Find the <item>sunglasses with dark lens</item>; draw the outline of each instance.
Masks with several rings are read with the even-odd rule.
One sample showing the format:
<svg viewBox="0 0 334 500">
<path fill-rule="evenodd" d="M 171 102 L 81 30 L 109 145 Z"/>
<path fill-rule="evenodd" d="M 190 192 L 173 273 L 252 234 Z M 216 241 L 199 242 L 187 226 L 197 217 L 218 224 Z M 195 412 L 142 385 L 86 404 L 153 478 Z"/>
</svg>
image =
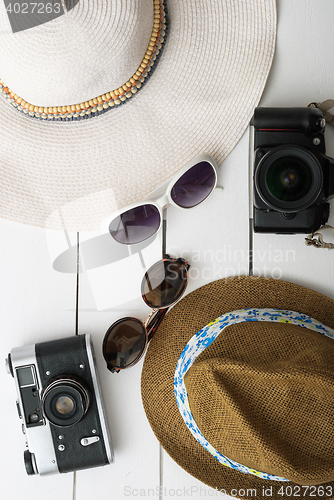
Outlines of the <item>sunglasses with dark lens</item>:
<svg viewBox="0 0 334 500">
<path fill-rule="evenodd" d="M 203 202 L 212 192 L 216 186 L 217 182 L 217 162 L 209 155 L 204 153 L 197 156 L 192 160 L 174 176 L 150 194 L 147 200 L 143 202 L 131 205 L 126 209 L 122 209 L 110 222 L 110 218 L 104 219 L 102 226 L 103 229 L 108 229 L 112 237 L 120 243 L 129 245 L 139 243 L 151 237 L 159 230 L 162 220 L 162 211 L 168 204 L 187 209 L 192 208 Z"/>
<path fill-rule="evenodd" d="M 152 266 L 146 272 L 142 281 L 141 290 L 143 299 L 153 310 L 145 323 L 136 318 L 130 317 L 126 317 L 118 320 L 110 326 L 105 335 L 103 342 L 103 355 L 107 364 L 107 368 L 112 372 L 118 372 L 123 369 L 131 367 L 137 363 L 143 355 L 149 342 L 156 331 L 168 310 L 183 294 L 187 285 L 187 272 L 190 266 L 188 262 L 181 258 L 175 259 L 166 254 L 163 259 L 157 262 Z"/>
</svg>

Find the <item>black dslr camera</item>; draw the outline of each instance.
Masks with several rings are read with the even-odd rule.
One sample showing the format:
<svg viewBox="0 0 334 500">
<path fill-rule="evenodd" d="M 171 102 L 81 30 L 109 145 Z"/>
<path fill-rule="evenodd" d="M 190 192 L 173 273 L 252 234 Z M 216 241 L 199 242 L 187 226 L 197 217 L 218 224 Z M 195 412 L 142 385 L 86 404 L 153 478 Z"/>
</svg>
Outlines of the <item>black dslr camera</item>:
<svg viewBox="0 0 334 500">
<path fill-rule="evenodd" d="M 29 475 L 36 474 L 42 475 L 67 472 L 109 464 L 113 461 L 113 451 L 95 366 L 93 348 L 89 335 L 80 335 L 54 341 L 45 342 L 12 349 L 6 361 L 7 369 L 15 379 L 18 398 L 17 405 L 19 416 L 22 421 L 22 430 L 26 439 L 26 447 L 24 458 L 26 470 Z"/>
<path fill-rule="evenodd" d="M 308 107 L 306 108 L 256 108 L 253 119 L 254 133 L 254 231 L 266 233 L 311 233 L 327 222 L 329 215 L 329 204 L 327 200 L 334 195 L 334 160 L 325 155 L 325 147 L 324 132 L 326 123 L 323 113 L 317 108 Z"/>
</svg>

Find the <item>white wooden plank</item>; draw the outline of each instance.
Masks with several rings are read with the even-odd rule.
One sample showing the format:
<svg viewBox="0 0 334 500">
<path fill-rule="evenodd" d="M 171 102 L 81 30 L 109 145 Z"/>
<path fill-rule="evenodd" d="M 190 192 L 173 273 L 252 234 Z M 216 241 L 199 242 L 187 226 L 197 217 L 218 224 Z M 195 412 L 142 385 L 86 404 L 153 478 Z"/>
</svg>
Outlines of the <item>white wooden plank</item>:
<svg viewBox="0 0 334 500">
<path fill-rule="evenodd" d="M 162 253 L 161 232 L 141 244 L 128 246 L 121 244 L 114 240 L 109 234 L 93 233 L 81 233 L 80 238 L 80 262 L 82 270 L 87 278 L 87 282 L 93 296 L 96 309 L 102 311 L 110 308 L 114 309 L 132 300 L 136 300 L 140 294 L 142 280 L 146 270 L 160 258 Z"/>
<path fill-rule="evenodd" d="M 311 1 L 295 0 L 293 2 L 283 1 L 279 2 L 279 19 L 276 56 L 270 76 L 261 104 L 263 106 L 304 106 L 313 101 L 320 102 L 328 98 L 333 98 L 334 66 L 331 64 L 334 44 L 330 19 L 334 17 L 334 2 L 325 0 L 319 4 Z M 254 274 L 284 279 L 309 287 L 334 298 L 333 280 L 334 276 L 334 251 L 307 247 L 304 241 L 305 235 L 254 234 Z M 334 157 L 334 129 L 327 124 L 326 135 L 327 155 Z M 332 200 L 330 222 L 334 226 L 334 205 Z M 334 242 L 332 235 L 328 232 L 328 241 Z"/>
<path fill-rule="evenodd" d="M 233 498 L 225 493 L 222 489 L 212 488 L 206 485 L 189 474 L 183 469 L 177 465 L 167 453 L 163 450 L 163 468 L 164 472 L 163 481 L 161 486 L 162 498 L 166 500 L 170 497 L 190 498 L 196 500 L 201 500 L 204 498 L 211 498 L 223 500 L 227 500 Z"/>
<path fill-rule="evenodd" d="M 248 149 L 249 139 L 247 131 L 233 151 L 219 168 L 219 175 L 218 184 L 222 189 L 217 189 L 210 198 L 194 209 L 186 211 L 168 207 L 167 224 L 167 249 L 174 256 L 181 256 L 187 258 L 191 264 L 187 293 L 212 281 L 230 276 L 248 275 L 249 265 L 248 177 Z M 164 451 L 162 465 L 164 499 L 182 492 L 184 497 L 190 496 L 194 500 L 211 497 L 216 498 L 232 498 L 216 490 L 205 485 L 190 475 L 180 467 Z"/>
<path fill-rule="evenodd" d="M 108 371 L 102 355 L 102 342 L 106 331 L 113 322 L 124 316 L 133 316 L 145 321 L 151 311 L 141 299 L 140 284 L 146 269 L 161 257 L 161 241 L 159 236 L 141 251 L 141 257 L 132 249 L 133 254 L 100 267 L 92 267 L 80 274 L 79 301 L 79 333 L 91 333 L 93 339 L 106 409 L 115 450 L 115 463 L 99 469 L 81 471 L 76 474 L 76 498 L 104 498 L 107 493 L 120 500 L 142 490 L 155 489 L 159 484 L 159 444 L 152 432 L 144 412 L 141 399 L 140 382 L 143 359 L 135 366 L 115 375 Z M 87 241 L 88 235 L 81 236 Z"/>
<path fill-rule="evenodd" d="M 75 331 L 75 276 L 60 274 L 53 270 L 44 230 L 7 221 L 0 219 L 0 303 L 2 339 L 0 349 L 0 358 L 5 359 L 12 348 L 72 335 Z M 4 498 L 34 500 L 36 496 L 55 500 L 59 498 L 59 490 L 64 499 L 70 500 L 72 496 L 73 473 L 62 475 L 28 477 L 24 468 L 23 456 L 25 441 L 21 431 L 21 425 L 16 408 L 16 392 L 14 382 L 11 376 L 7 375 L 3 364 L 0 380 L 0 388 L 2 396 L 2 409 L 0 417 L 0 426 L 2 430 L 0 462 L 1 473 L 0 496 Z"/>
<path fill-rule="evenodd" d="M 332 97 L 333 67 L 330 63 L 333 50 L 333 41 L 331 25 L 328 19 L 333 17 L 334 2 L 327 0 L 320 6 L 311 1 L 299 0 L 292 1 L 282 0 L 278 4 L 278 26 L 277 49 L 273 66 L 261 104 L 265 106 L 305 106 L 312 101 L 320 101 Z M 220 216 L 218 208 L 212 226 L 206 218 L 206 224 L 201 225 L 201 218 L 186 226 L 186 230 L 193 226 L 196 235 L 201 235 L 205 243 L 197 236 L 196 244 L 216 248 L 210 236 L 215 231 L 215 237 L 224 239 L 222 245 L 229 245 L 232 238 L 233 243 L 225 265 L 235 269 L 235 274 L 248 274 L 241 271 L 248 265 L 247 216 L 248 212 L 243 203 L 248 197 L 246 186 L 248 163 L 248 148 L 244 138 L 240 142 L 222 167 L 222 172 L 226 172 L 224 186 L 230 194 L 229 204 L 225 209 L 224 217 Z M 310 263 L 310 253 L 321 252 L 306 247 L 299 237 L 292 237 L 291 244 L 286 236 L 280 237 L 278 248 L 282 251 L 284 263 L 280 262 L 281 256 L 274 253 L 277 243 L 273 245 L 273 235 L 254 235 L 254 265 L 262 275 L 267 261 L 271 261 L 269 272 L 283 278 L 314 285 L 321 291 L 333 294 L 333 258 L 323 252 L 317 258 L 317 264 Z M 167 454 L 164 454 L 163 471 L 163 486 L 175 491 L 187 488 L 192 494 L 193 500 L 197 500 L 217 494 L 213 489 L 200 490 L 201 484 L 176 465 Z M 179 242 L 179 252 L 186 248 L 196 249 L 190 231 L 181 230 L 180 216 L 175 216 L 173 223 L 175 230 L 175 240 Z M 169 217 L 168 236 L 168 244 L 174 244 L 171 227 L 171 217 Z M 200 268 L 208 263 L 201 258 Z M 200 275 L 201 285 L 205 280 Z M 204 206 L 199 210 L 204 214 Z M 224 276 L 230 275 L 229 270 Z M 319 271 L 322 275 L 319 280 Z"/>
<path fill-rule="evenodd" d="M 277 4 L 278 16 L 278 27 L 275 57 L 260 105 L 265 106 L 306 106 L 311 102 L 320 102 L 333 96 L 333 66 L 332 62 L 333 44 L 332 24 L 334 5 L 332 0 L 322 0 L 318 3 L 311 0 L 279 0 Z"/>
<path fill-rule="evenodd" d="M 106 371 L 101 351 L 102 340 L 108 325 L 124 315 L 134 315 L 144 320 L 150 311 L 141 300 L 139 287 L 142 261 L 135 256 L 133 267 L 129 259 L 124 282 L 118 277 L 115 285 L 125 295 L 113 296 L 115 269 L 123 276 L 121 266 L 89 268 L 80 277 L 80 292 L 79 333 L 92 333 L 110 426 L 115 446 L 116 464 L 76 473 L 76 495 L 77 499 L 139 496 L 146 498 L 161 485 L 165 489 L 165 499 L 180 491 L 190 491 L 192 500 L 210 497 L 215 492 L 190 476 L 163 452 L 162 482 L 159 473 L 159 445 L 146 419 L 140 397 L 140 376 L 142 363 L 117 375 Z M 75 317 L 75 276 L 60 263 L 61 274 L 51 268 L 61 251 L 76 244 L 76 235 L 71 235 L 70 240 L 55 238 L 48 251 L 43 231 L 0 220 L 1 244 L 0 274 L 1 278 L 0 296 L 3 337 L 1 351 L 3 359 L 15 345 L 52 339 L 74 333 Z M 192 265 L 187 293 L 208 282 L 228 275 L 248 273 L 248 203 L 247 180 L 248 158 L 248 133 L 242 140 L 221 167 L 219 182 L 223 190 L 218 190 L 202 205 L 189 212 L 168 208 L 167 247 L 171 255 L 187 257 Z M 311 0 L 279 0 L 278 7 L 279 28 L 275 61 L 261 105 L 269 106 L 300 106 L 332 96 L 333 68 L 331 64 L 333 45 L 331 21 L 334 7 L 332 0 L 322 0 L 321 5 Z M 254 235 L 254 268 L 262 275 L 266 274 L 309 286 L 333 297 L 334 252 L 305 247 L 303 236 Z M 22 463 L 23 441 L 15 407 L 15 391 L 11 379 L 3 372 L 1 387 L 6 410 L 0 418 L 4 432 L 0 465 L 3 473 L 0 489 L 3 497 L 33 499 L 37 494 L 51 500 L 60 494 L 65 498 L 72 497 L 72 475 L 43 478 L 27 478 Z M 144 259 L 144 268 L 160 257 L 159 247 Z M 328 153 L 334 155 L 332 132 L 328 132 Z M 76 263 L 71 255 L 70 267 Z"/>
<path fill-rule="evenodd" d="M 200 205 L 190 210 L 183 210 L 172 207 L 167 208 L 167 250 L 173 256 L 188 258 L 190 265 L 187 293 L 212 281 L 229 276 L 248 274 L 248 265 L 249 259 L 248 252 L 249 238 L 248 205 L 248 130 L 230 155 L 219 167 L 218 186 L 210 197 Z"/>
</svg>

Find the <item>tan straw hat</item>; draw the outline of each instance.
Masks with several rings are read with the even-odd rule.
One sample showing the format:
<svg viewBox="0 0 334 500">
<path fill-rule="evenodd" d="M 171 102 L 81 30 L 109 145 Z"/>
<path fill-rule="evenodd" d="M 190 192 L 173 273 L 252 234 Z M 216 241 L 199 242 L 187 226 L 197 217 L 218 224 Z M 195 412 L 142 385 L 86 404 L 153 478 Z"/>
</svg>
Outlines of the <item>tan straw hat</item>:
<svg viewBox="0 0 334 500">
<path fill-rule="evenodd" d="M 208 152 L 220 163 L 227 156 L 242 135 L 261 96 L 273 59 L 276 30 L 276 0 L 165 0 L 55 0 L 38 3 L 5 1 L 0 3 L 0 216 L 23 223 L 59 229 L 86 230 L 99 229 L 101 220 L 117 209 L 142 199 L 199 153 Z"/>
<path fill-rule="evenodd" d="M 264 278 L 238 277 L 219 280 L 195 290 L 174 306 L 164 319 L 147 352 L 142 371 L 142 398 L 147 417 L 156 436 L 169 455 L 190 474 L 213 488 L 239 498 L 271 498 L 276 500 L 296 496 L 304 498 L 334 498 L 334 364 L 334 301 L 309 289 L 287 282 Z"/>
</svg>

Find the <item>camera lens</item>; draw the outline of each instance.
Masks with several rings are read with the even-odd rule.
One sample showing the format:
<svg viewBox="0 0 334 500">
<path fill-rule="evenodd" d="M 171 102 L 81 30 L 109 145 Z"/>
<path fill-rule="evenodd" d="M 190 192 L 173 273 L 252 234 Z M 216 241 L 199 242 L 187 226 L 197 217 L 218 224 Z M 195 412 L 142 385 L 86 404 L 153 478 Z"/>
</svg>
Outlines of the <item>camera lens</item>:
<svg viewBox="0 0 334 500">
<path fill-rule="evenodd" d="M 62 378 L 54 381 L 46 388 L 42 396 L 43 409 L 45 414 L 49 421 L 55 425 L 63 427 L 73 425 L 81 420 L 87 411 L 90 399 L 89 394 L 87 390 L 82 383 L 77 380 Z"/>
<path fill-rule="evenodd" d="M 76 406 L 74 399 L 68 395 L 59 395 L 61 396 L 57 396 L 54 400 L 54 408 L 56 412 L 60 415 L 71 415 L 75 412 Z"/>
<path fill-rule="evenodd" d="M 299 158 L 291 156 L 288 156 L 275 160 L 268 169 L 266 177 L 266 183 L 269 191 L 276 199 L 288 202 L 292 202 L 297 201 L 304 197 L 309 191 L 312 185 L 312 172 L 307 163 Z"/>
<path fill-rule="evenodd" d="M 283 212 L 296 212 L 305 209 L 314 203 L 320 193 L 323 180 L 322 170 L 318 161 L 314 155 L 305 149 L 295 146 L 274 148 L 259 161 L 254 177 L 255 187 L 263 201 L 267 204 L 269 208 Z"/>
</svg>

